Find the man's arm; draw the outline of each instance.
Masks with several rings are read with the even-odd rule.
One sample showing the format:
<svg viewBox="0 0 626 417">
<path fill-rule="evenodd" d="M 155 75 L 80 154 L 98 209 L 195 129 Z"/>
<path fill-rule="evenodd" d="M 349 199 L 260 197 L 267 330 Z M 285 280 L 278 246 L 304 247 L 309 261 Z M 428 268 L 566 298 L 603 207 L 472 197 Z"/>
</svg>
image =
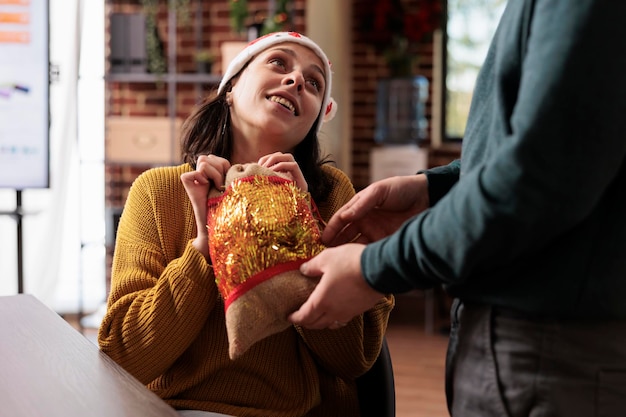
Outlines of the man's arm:
<svg viewBox="0 0 626 417">
<path fill-rule="evenodd" d="M 492 65 L 493 73 L 484 74 L 483 83 L 491 81 L 492 97 L 472 108 L 474 117 L 492 125 L 476 126 L 465 139 L 470 146 L 473 141 L 490 143 L 482 151 L 484 156 L 471 166 L 465 166 L 466 147 L 463 156 L 464 171 L 457 185 L 430 210 L 407 223 L 391 237 L 368 246 L 363 253 L 361 266 L 366 280 L 378 291 L 385 293 L 442 283 L 461 283 L 479 269 L 487 272 L 506 265 L 529 251 L 537 251 L 578 224 L 589 215 L 619 170 L 626 155 L 626 119 L 623 115 L 626 101 L 626 56 L 617 52 L 623 49 L 626 36 L 626 2 L 584 0 L 579 2 L 538 0 L 533 3 L 533 14 L 528 37 L 520 40 L 514 32 L 501 31 L 495 45 L 501 50 L 523 44 L 519 55 L 502 53 Z M 508 123 L 505 130 L 493 128 L 493 121 Z M 523 62 L 507 70 L 507 65 L 517 58 Z M 507 8 L 523 8 L 521 1 L 508 4 Z M 501 113 L 499 120 L 483 114 Z M 505 22 L 500 27 L 509 27 L 516 22 Z M 522 17 L 508 15 L 514 20 Z"/>
<path fill-rule="evenodd" d="M 423 173 L 426 175 L 428 182 L 428 189 L 430 206 L 434 206 L 441 198 L 447 194 L 454 185 L 458 182 L 460 174 L 461 163 L 460 159 L 456 159 L 449 164 L 425 170 L 418 171 L 418 174 Z"/>
</svg>

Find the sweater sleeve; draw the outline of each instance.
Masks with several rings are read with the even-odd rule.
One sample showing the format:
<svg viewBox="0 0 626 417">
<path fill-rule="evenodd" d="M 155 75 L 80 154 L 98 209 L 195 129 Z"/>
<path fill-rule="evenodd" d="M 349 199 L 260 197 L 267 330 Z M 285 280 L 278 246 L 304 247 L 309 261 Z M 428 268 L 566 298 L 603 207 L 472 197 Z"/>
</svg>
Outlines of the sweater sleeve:
<svg viewBox="0 0 626 417">
<path fill-rule="evenodd" d="M 99 331 L 99 343 L 101 350 L 146 384 L 166 371 L 197 336 L 216 303 L 217 291 L 210 266 L 203 257 L 191 244 L 189 228 L 192 224 L 179 179 L 180 172 L 170 176 L 159 170 L 145 172 L 136 180 L 131 188 L 118 228 L 112 271 L 112 280 L 107 312 Z"/>
<path fill-rule="evenodd" d="M 460 160 L 457 159 L 446 165 L 425 170 L 418 171 L 418 174 L 424 173 L 428 180 L 428 187 L 430 206 L 434 206 L 458 181 L 460 173 Z"/>
<path fill-rule="evenodd" d="M 394 235 L 370 245 L 364 251 L 361 262 L 366 280 L 379 291 L 394 292 L 441 283 L 453 285 L 500 270 L 523 256 L 538 253 L 549 244 L 577 228 L 588 217 L 619 174 L 626 155 L 626 119 L 623 114 L 626 104 L 626 56 L 617 52 L 623 49 L 626 32 L 626 2 L 582 0 L 573 5 L 569 0 L 531 0 L 508 3 L 489 55 L 478 80 L 463 150 L 463 173 L 457 185 L 431 209 L 408 222 Z M 521 33 L 519 21 L 528 18 L 527 35 Z"/>
</svg>

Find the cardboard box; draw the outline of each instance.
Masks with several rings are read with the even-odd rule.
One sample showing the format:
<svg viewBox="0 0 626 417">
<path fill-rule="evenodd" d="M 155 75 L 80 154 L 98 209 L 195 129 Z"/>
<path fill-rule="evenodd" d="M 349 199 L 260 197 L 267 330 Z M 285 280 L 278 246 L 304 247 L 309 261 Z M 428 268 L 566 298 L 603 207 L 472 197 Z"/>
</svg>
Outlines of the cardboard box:
<svg viewBox="0 0 626 417">
<path fill-rule="evenodd" d="M 112 116 L 106 118 L 105 147 L 105 158 L 107 162 L 134 164 L 172 165 L 182 163 L 180 152 L 180 129 L 182 122 L 180 118 L 172 119 L 165 117 L 122 117 Z"/>
</svg>

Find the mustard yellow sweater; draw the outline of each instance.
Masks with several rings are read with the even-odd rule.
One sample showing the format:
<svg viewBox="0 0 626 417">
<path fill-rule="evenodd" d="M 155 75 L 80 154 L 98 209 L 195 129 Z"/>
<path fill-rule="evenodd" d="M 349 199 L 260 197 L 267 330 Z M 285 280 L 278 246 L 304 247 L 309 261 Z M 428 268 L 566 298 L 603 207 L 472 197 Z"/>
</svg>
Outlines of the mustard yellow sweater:
<svg viewBox="0 0 626 417">
<path fill-rule="evenodd" d="M 150 169 L 139 176 L 132 186 L 118 227 L 107 313 L 101 325 L 98 338 L 101 350 L 145 384 L 151 390 L 175 408 L 213 411 L 241 417 L 358 416 L 359 411 L 354 379 L 370 368 L 379 353 L 389 314 L 393 306 L 393 296 L 386 297 L 373 309 L 340 330 L 307 330 L 295 326 L 260 341 L 234 362 L 229 359 L 224 309 L 211 268 L 202 255 L 190 243 L 197 234 L 192 207 L 180 179 L 181 174 L 192 169 L 187 163 L 179 166 Z M 333 178 L 335 185 L 327 202 L 318 204 L 321 216 L 326 220 L 355 193 L 349 178 L 336 168 L 325 166 L 324 171 Z"/>
</svg>

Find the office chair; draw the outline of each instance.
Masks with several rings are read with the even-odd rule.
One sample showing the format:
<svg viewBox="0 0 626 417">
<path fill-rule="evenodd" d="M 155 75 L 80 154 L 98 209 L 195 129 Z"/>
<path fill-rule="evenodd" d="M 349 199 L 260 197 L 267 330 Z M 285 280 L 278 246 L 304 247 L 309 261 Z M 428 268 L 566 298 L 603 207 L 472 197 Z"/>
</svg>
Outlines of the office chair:
<svg viewBox="0 0 626 417">
<path fill-rule="evenodd" d="M 358 394 L 361 413 L 361 417 L 396 417 L 395 385 L 391 358 L 386 339 L 384 338 L 379 356 L 370 370 L 356 380 Z"/>
</svg>

